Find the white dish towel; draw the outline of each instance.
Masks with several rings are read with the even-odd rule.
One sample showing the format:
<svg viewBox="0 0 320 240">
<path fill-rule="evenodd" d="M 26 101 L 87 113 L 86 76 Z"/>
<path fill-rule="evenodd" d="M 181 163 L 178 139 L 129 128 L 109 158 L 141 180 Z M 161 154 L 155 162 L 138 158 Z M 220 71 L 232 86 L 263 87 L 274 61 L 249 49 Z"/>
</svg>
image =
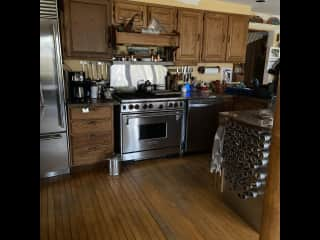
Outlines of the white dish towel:
<svg viewBox="0 0 320 240">
<path fill-rule="evenodd" d="M 217 130 L 215 136 L 213 145 L 212 156 L 211 164 L 210 168 L 210 172 L 212 173 L 216 172 L 214 173 L 221 175 L 222 166 L 223 158 L 222 154 L 223 152 L 223 146 L 225 130 L 225 126 L 220 125 Z"/>
</svg>

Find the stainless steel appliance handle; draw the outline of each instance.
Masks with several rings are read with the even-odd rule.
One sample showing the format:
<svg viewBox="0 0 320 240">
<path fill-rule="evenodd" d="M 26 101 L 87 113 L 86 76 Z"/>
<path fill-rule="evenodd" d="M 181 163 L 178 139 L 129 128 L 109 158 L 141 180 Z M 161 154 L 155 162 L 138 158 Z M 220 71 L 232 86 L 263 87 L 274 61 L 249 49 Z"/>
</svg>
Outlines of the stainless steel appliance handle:
<svg viewBox="0 0 320 240">
<path fill-rule="evenodd" d="M 183 112 L 181 111 L 179 111 L 174 112 L 158 113 L 151 114 L 153 113 L 148 114 L 144 115 L 140 114 L 124 115 L 127 119 L 138 118 L 138 117 L 141 118 L 150 118 L 155 117 L 172 116 L 183 115 Z"/>
<path fill-rule="evenodd" d="M 46 140 L 57 139 L 61 139 L 62 137 L 62 135 L 60 134 L 51 134 L 53 135 L 49 135 L 41 136 L 40 134 L 40 140 Z"/>
<path fill-rule="evenodd" d="M 43 107 L 44 107 L 45 103 L 44 105 L 44 98 L 43 91 L 41 83 L 41 80 L 40 82 L 40 106 Z"/>
<path fill-rule="evenodd" d="M 129 125 L 129 121 L 130 119 L 139 118 L 151 118 L 155 117 L 172 116 L 176 116 L 176 120 L 178 120 L 181 118 L 179 117 L 183 115 L 183 112 L 172 112 L 168 113 L 164 113 L 160 114 L 159 113 L 144 115 L 139 114 L 131 115 L 124 115 L 125 117 L 126 125 Z"/>
<path fill-rule="evenodd" d="M 64 120 L 64 110 L 63 112 L 64 106 L 64 97 L 62 93 L 64 92 L 63 77 L 62 79 L 63 74 L 62 59 L 61 57 L 59 36 L 58 27 L 58 23 L 52 25 L 53 27 L 54 46 L 55 50 L 57 66 L 57 82 L 59 94 L 58 93 L 58 98 L 59 104 L 58 102 L 59 120 L 59 125 L 63 128 L 65 127 Z"/>
<path fill-rule="evenodd" d="M 193 104 L 189 104 L 189 108 L 206 107 L 215 105 L 215 103 L 195 103 Z"/>
</svg>

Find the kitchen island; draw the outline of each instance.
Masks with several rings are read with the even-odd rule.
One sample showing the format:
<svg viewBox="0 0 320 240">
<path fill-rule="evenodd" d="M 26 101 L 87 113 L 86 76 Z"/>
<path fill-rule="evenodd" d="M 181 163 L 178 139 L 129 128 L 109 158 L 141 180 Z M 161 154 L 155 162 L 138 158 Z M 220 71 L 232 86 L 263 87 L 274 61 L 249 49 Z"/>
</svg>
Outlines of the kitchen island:
<svg viewBox="0 0 320 240">
<path fill-rule="evenodd" d="M 269 160 L 269 150 L 271 142 L 271 132 L 273 124 L 273 111 L 270 109 L 261 109 L 259 110 L 221 112 L 219 115 L 219 124 L 221 131 L 219 136 L 220 142 L 216 141 L 214 148 L 213 157 L 210 171 L 214 172 L 216 181 L 220 177 L 220 188 L 223 200 L 259 232 L 262 210 L 262 203 L 267 175 L 267 168 Z"/>
</svg>

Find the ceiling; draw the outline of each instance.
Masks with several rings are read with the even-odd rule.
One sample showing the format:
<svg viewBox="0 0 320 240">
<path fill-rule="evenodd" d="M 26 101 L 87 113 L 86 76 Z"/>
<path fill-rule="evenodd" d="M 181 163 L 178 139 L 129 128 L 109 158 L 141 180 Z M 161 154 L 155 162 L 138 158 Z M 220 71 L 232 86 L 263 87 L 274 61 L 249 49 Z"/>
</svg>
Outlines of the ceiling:
<svg viewBox="0 0 320 240">
<path fill-rule="evenodd" d="M 251 6 L 253 12 L 259 12 L 272 15 L 280 15 L 280 0 L 266 0 L 266 2 L 256 2 L 256 0 L 224 0 L 222 1 L 229 2 L 242 4 L 246 4 Z"/>
</svg>

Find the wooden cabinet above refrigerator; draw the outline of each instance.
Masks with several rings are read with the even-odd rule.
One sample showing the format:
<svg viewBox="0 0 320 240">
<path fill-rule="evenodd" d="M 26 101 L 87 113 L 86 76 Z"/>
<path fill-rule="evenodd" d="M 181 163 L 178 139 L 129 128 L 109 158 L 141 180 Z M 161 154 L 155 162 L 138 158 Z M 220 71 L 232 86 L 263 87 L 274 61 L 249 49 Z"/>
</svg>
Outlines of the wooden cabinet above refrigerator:
<svg viewBox="0 0 320 240">
<path fill-rule="evenodd" d="M 62 36 L 63 52 L 64 58 L 75 58 L 79 57 L 83 58 L 87 58 L 110 59 L 112 55 L 112 50 L 110 42 L 110 34 L 109 34 L 111 23 L 111 0 L 63 0 L 63 6 L 60 12 L 60 17 L 62 30 Z"/>
</svg>

